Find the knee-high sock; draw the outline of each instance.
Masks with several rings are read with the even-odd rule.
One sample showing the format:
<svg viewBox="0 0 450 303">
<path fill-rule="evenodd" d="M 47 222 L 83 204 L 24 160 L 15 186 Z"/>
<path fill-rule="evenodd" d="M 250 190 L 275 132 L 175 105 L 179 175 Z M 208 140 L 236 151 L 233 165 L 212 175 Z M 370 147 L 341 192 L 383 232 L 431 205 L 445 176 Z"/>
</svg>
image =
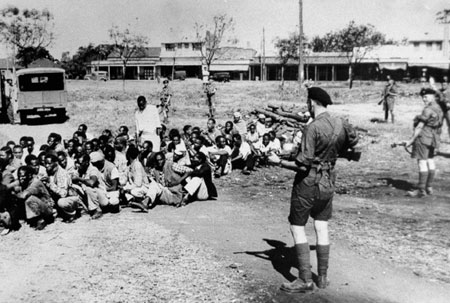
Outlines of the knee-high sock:
<svg viewBox="0 0 450 303">
<path fill-rule="evenodd" d="M 295 247 L 297 255 L 299 266 L 299 278 L 303 280 L 305 282 L 310 282 L 312 281 L 312 277 L 310 261 L 310 251 L 309 244 L 307 243 L 302 243 L 300 244 L 296 244 Z"/>
<path fill-rule="evenodd" d="M 424 190 L 427 182 L 428 172 L 429 171 L 423 171 L 425 172 L 420 171 L 419 174 L 419 178 L 418 189 L 423 190 Z"/>
<path fill-rule="evenodd" d="M 426 187 L 432 187 L 432 184 L 434 180 L 435 176 L 435 172 L 434 168 L 432 171 L 431 168 L 428 172 L 428 176 L 426 182 Z"/>
<path fill-rule="evenodd" d="M 316 250 L 318 266 L 318 275 L 321 276 L 327 275 L 327 271 L 329 262 L 330 246 L 331 245 L 317 245 Z"/>
</svg>

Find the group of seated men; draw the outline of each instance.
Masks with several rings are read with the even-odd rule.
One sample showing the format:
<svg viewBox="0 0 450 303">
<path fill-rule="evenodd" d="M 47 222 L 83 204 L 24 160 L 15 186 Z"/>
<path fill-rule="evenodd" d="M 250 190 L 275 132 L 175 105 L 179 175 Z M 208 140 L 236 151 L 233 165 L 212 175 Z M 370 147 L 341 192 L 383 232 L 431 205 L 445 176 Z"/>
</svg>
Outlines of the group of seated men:
<svg viewBox="0 0 450 303">
<path fill-rule="evenodd" d="M 128 128 L 122 125 L 114 135 L 110 130 L 104 130 L 99 138 L 91 138 L 87 132 L 87 125 L 81 124 L 70 140 L 62 140 L 61 134 L 51 133 L 48 137 L 47 143 L 36 149 L 33 137 L 22 137 L 17 145 L 13 140 L 0 148 L 0 224 L 3 228 L 2 235 L 20 228 L 20 220 L 24 220 L 37 230 L 41 230 L 58 216 L 65 222 L 71 222 L 84 213 L 88 213 L 92 219 L 99 219 L 105 212 L 118 213 L 122 207 L 130 206 L 146 212 L 157 204 L 165 204 L 179 207 L 193 201 L 217 198 L 217 191 L 213 181 L 213 176 L 217 178 L 227 174 L 234 168 L 241 169 L 243 174 L 250 174 L 256 165 L 268 164 L 267 157 L 283 154 L 277 134 L 284 140 L 288 132 L 284 131 L 282 123 L 275 129 L 271 120 L 260 115 L 257 121 L 248 123 L 243 120 L 240 113 L 235 112 L 233 121 L 227 121 L 224 127 L 217 127 L 215 119 L 209 118 L 206 129 L 189 125 L 184 126 L 182 133 L 177 129 L 161 132 L 161 146 L 154 149 L 151 141 L 145 141 L 136 146 L 135 140 L 128 135 Z"/>
</svg>

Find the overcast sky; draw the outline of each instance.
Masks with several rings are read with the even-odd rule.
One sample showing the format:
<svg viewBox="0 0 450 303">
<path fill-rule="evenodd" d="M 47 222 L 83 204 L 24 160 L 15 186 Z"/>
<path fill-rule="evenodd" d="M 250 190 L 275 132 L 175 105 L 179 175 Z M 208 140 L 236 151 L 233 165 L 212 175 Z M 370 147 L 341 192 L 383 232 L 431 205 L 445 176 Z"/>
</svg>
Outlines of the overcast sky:
<svg viewBox="0 0 450 303">
<path fill-rule="evenodd" d="M 239 39 L 239 46 L 249 46 L 257 50 L 261 49 L 262 31 L 264 26 L 266 34 L 266 49 L 273 49 L 273 41 L 275 37 L 287 37 L 289 33 L 298 30 L 298 0 L 13 0 L 0 0 L 0 9 L 10 4 L 22 8 L 48 8 L 54 15 L 55 26 L 54 30 L 56 38 L 49 50 L 54 57 L 60 59 L 62 51 L 69 51 L 73 55 L 80 46 L 85 46 L 91 42 L 95 44 L 110 42 L 108 36 L 108 30 L 113 24 L 123 27 L 127 26 L 131 29 L 149 37 L 151 46 L 158 46 L 167 39 L 175 39 L 195 35 L 194 24 L 211 22 L 213 16 L 219 13 L 225 13 L 235 19 L 234 36 Z M 353 19 L 358 23 L 371 23 L 388 37 L 400 40 L 404 37 L 412 38 L 427 32 L 442 32 L 442 27 L 435 22 L 435 14 L 445 8 L 450 9 L 450 0 L 303 0 L 304 18 L 304 32 L 309 37 L 342 28 Z M 6 56 L 4 50 L 1 57 Z"/>
</svg>

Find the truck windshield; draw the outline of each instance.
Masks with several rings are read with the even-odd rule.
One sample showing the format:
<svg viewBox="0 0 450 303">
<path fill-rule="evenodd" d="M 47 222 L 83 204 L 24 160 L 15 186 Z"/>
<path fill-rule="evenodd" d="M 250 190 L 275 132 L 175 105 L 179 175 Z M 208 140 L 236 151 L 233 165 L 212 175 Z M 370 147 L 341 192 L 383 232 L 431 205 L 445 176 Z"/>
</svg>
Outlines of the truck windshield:
<svg viewBox="0 0 450 303">
<path fill-rule="evenodd" d="M 18 76 L 19 88 L 20 91 L 47 91 L 64 90 L 64 73 L 44 73 L 40 74 L 27 74 Z"/>
</svg>

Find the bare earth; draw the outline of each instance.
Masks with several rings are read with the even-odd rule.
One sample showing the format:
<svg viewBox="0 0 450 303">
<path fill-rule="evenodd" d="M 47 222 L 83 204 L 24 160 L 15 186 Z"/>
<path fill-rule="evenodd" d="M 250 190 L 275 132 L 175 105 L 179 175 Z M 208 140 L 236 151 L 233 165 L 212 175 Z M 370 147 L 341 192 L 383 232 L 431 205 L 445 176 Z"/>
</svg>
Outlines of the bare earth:
<svg viewBox="0 0 450 303">
<path fill-rule="evenodd" d="M 398 126 L 379 124 L 370 129 L 371 136 L 364 137 L 367 155 L 358 164 L 341 160 L 338 184 L 339 192 L 335 200 L 334 217 L 330 224 L 333 245 L 330 268 L 331 287 L 309 294 L 288 295 L 278 290 L 282 282 L 294 279 L 297 272 L 287 218 L 293 172 L 263 168 L 248 177 L 235 172 L 217 181 L 219 199 L 215 201 L 197 202 L 178 209 L 159 205 L 148 214 L 138 213 L 126 208 L 119 215 L 107 215 L 95 222 L 84 216 L 72 224 L 56 222 L 39 233 L 24 225 L 20 230 L 0 239 L 2 246 L 0 253 L 0 302 L 300 302 L 448 302 L 450 297 L 450 275 L 449 210 L 448 159 L 441 157 L 437 159 L 440 170 L 436 183 L 436 194 L 426 199 L 413 199 L 404 197 L 405 192 L 417 179 L 414 162 L 402 151 L 389 149 L 390 142 L 406 138 L 412 115 L 420 111 L 420 103 L 400 99 Z M 17 140 L 23 135 L 32 134 L 38 143 L 42 143 L 50 132 L 55 131 L 68 138 L 82 119 L 72 116 L 65 124 L 0 125 L 0 136 Z M 381 117 L 381 110 L 373 102 L 368 104 L 344 104 L 331 107 L 335 113 L 349 116 L 354 124 L 366 127 L 370 118 Z M 308 225 L 309 234 L 313 235 L 311 221 Z M 450 150 L 445 143 L 442 150 Z M 311 256 L 316 255 L 312 245 Z"/>
</svg>

